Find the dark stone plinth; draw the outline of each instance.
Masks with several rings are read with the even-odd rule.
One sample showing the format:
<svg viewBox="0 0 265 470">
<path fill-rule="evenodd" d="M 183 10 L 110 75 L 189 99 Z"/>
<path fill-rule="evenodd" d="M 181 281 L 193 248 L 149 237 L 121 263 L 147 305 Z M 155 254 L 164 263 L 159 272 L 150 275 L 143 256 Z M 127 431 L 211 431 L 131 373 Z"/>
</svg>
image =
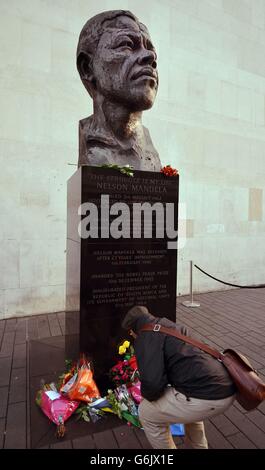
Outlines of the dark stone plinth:
<svg viewBox="0 0 265 470">
<path fill-rule="evenodd" d="M 178 208 L 178 177 L 166 177 L 160 173 L 135 171 L 132 178 L 110 169 L 83 166 L 71 177 L 68 183 L 67 279 L 66 332 L 69 342 L 66 347 L 68 358 L 79 351 L 85 352 L 92 358 L 98 383 L 104 387 L 108 385 L 107 372 L 117 359 L 117 343 L 127 335 L 121 329 L 121 321 L 128 309 L 134 305 L 146 305 L 155 316 L 165 316 L 175 321 L 176 311 L 176 291 L 177 249 L 168 249 L 168 239 L 166 234 L 156 239 L 155 224 L 156 219 L 154 213 L 150 220 L 153 230 L 152 238 L 144 238 L 143 217 L 141 221 L 142 233 L 141 238 L 133 238 L 132 222 L 133 216 L 132 203 L 162 203 L 164 208 L 166 203 L 174 203 L 174 225 L 177 230 Z M 99 238 L 106 235 L 109 226 L 120 214 L 110 215 L 108 224 L 108 212 L 106 206 L 103 212 L 100 203 L 101 195 L 109 195 L 109 208 L 116 202 L 126 203 L 130 211 L 130 223 L 129 238 Z M 78 227 L 81 220 L 88 215 L 77 215 L 80 204 L 93 202 L 98 208 L 98 238 L 79 238 Z M 80 334 L 79 344 L 70 343 L 70 336 Z M 160 216 L 160 227 L 165 227 L 165 220 Z"/>
</svg>

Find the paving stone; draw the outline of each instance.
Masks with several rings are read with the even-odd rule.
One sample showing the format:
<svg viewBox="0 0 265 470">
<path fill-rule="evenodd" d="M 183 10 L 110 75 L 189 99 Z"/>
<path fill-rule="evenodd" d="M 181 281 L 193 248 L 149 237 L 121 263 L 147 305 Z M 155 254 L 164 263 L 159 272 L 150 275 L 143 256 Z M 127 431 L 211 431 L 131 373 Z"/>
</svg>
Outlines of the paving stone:
<svg viewBox="0 0 265 470">
<path fill-rule="evenodd" d="M 2 341 L 1 349 L 0 354 L 0 358 L 5 357 L 11 357 L 13 353 L 14 343 L 15 336 L 15 332 L 8 331 L 8 332 L 5 331 Z"/>
<path fill-rule="evenodd" d="M 14 403 L 26 401 L 26 369 L 24 368 L 20 368 L 18 369 L 14 369 L 12 370 L 10 387 L 9 396 L 9 403 Z"/>
<path fill-rule="evenodd" d="M 4 358 L 0 358 L 0 387 L 7 386 L 9 385 L 10 379 L 11 370 L 12 358 L 10 357 L 6 357 Z"/>
<path fill-rule="evenodd" d="M 28 339 L 31 340 L 38 339 L 38 317 L 34 316 L 36 317 L 29 318 L 27 322 L 28 334 Z"/>
<path fill-rule="evenodd" d="M 244 415 L 238 411 L 235 407 L 231 407 L 224 413 L 234 424 L 241 432 L 247 436 L 249 440 L 253 442 L 257 447 L 262 449 L 265 448 L 265 433 L 262 431 Z"/>
<path fill-rule="evenodd" d="M 222 414 L 211 418 L 211 420 L 210 420 L 215 426 L 224 436 L 228 436 L 234 434 L 238 432 L 238 428 L 224 415 Z"/>
<path fill-rule="evenodd" d="M 113 432 L 115 436 L 118 443 L 119 448 L 124 449 L 138 449 L 142 448 L 142 447 L 139 442 L 139 441 L 133 431 L 129 426 L 125 425 L 114 429 Z"/>
<path fill-rule="evenodd" d="M 16 325 L 16 331 L 15 340 L 15 344 L 22 344 L 26 342 L 27 330 L 27 319 L 19 319 Z"/>
<path fill-rule="evenodd" d="M 138 428 L 134 428 L 133 430 L 140 443 L 142 448 L 145 449 L 152 449 L 152 447 L 147 438 L 143 430 Z M 183 443 L 184 442 L 181 442 L 181 446 Z"/>
<path fill-rule="evenodd" d="M 258 409 L 261 413 L 265 414 L 265 401 L 264 401 L 259 405 Z"/>
<path fill-rule="evenodd" d="M 75 439 L 72 442 L 74 450 L 75 449 L 95 449 L 96 447 L 95 441 L 93 440 L 92 436 L 86 436 Z"/>
<path fill-rule="evenodd" d="M 254 443 L 249 440 L 245 435 L 241 433 L 238 433 L 234 435 L 228 437 L 228 439 L 235 449 L 254 449 L 258 448 L 254 445 Z"/>
<path fill-rule="evenodd" d="M 0 449 L 2 449 L 4 444 L 4 439 L 5 423 L 5 419 L 1 418 L 0 421 Z"/>
<path fill-rule="evenodd" d="M 55 444 L 53 444 L 49 447 L 52 449 L 72 449 L 72 442 L 69 440 L 65 441 L 59 442 Z"/>
<path fill-rule="evenodd" d="M 38 339 L 50 337 L 50 331 L 49 324 L 48 320 L 47 315 L 40 315 L 38 318 Z"/>
<path fill-rule="evenodd" d="M 219 449 L 230 449 L 234 447 L 232 445 L 224 436 L 210 421 L 206 421 L 205 424 L 205 430 L 207 439 L 212 448 Z"/>
<path fill-rule="evenodd" d="M 13 364 L 13 368 L 19 368 L 26 367 L 27 355 L 27 349 L 26 344 L 17 344 L 19 345 L 15 345 L 14 349 Z"/>
<path fill-rule="evenodd" d="M 15 319 L 7 319 L 6 322 L 6 326 L 5 331 L 8 332 L 14 332 L 16 328 L 17 321 L 16 317 Z"/>
<path fill-rule="evenodd" d="M 97 449 L 115 449 L 119 448 L 116 440 L 112 431 L 108 430 L 109 431 L 105 431 L 94 434 L 94 438 L 95 444 Z"/>
<path fill-rule="evenodd" d="M 257 426 L 262 430 L 265 431 L 265 416 L 262 412 L 257 409 L 247 413 L 247 418 L 249 419 Z M 265 447 L 265 441 L 264 442 L 264 449 Z M 264 434 L 264 438 L 265 440 L 265 435 Z"/>
<path fill-rule="evenodd" d="M 207 337 L 221 348 L 223 349 L 230 348 L 237 346 L 238 346 L 238 342 L 232 339 L 228 339 L 227 336 L 225 339 L 223 338 L 211 335 Z"/>
<path fill-rule="evenodd" d="M 60 326 L 59 321 L 56 314 L 50 314 L 48 315 L 48 319 L 51 335 L 54 336 L 58 336 L 62 335 L 62 332 Z"/>
<path fill-rule="evenodd" d="M 63 334 L 65 334 L 65 312 L 59 312 L 58 314 L 57 312 L 57 317 L 59 322 L 62 333 Z"/>
<path fill-rule="evenodd" d="M 4 447 L 7 449 L 26 449 L 26 402 L 20 402 L 22 403 L 9 404 L 8 409 L 7 419 L 6 434 L 5 443 Z"/>
<path fill-rule="evenodd" d="M 0 387 L 0 418 L 2 418 L 6 416 L 7 412 L 8 393 L 8 387 Z"/>
<path fill-rule="evenodd" d="M 4 327 L 0 328 L 0 352 L 1 350 L 2 345 L 2 341 L 4 334 Z"/>
</svg>

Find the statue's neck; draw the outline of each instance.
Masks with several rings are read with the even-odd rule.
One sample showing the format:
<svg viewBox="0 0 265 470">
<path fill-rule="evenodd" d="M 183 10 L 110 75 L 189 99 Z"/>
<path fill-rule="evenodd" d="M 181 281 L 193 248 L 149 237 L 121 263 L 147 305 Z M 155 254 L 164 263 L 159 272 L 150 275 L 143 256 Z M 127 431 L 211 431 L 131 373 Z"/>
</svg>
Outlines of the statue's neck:
<svg viewBox="0 0 265 470">
<path fill-rule="evenodd" d="M 143 130 L 141 118 L 142 118 L 142 112 L 131 112 L 126 108 L 120 104 L 114 103 L 105 99 L 101 100 L 94 100 L 94 117 L 99 127 L 105 127 L 109 128 L 116 138 L 122 141 L 127 140 L 125 141 L 132 140 L 136 141 L 142 136 Z"/>
</svg>

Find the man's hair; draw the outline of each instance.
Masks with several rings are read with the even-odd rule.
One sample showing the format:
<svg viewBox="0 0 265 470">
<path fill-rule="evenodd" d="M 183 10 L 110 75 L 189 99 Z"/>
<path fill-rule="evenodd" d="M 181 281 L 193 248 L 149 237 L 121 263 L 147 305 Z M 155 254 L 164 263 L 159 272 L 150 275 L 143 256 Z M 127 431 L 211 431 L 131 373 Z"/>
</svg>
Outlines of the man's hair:
<svg viewBox="0 0 265 470">
<path fill-rule="evenodd" d="M 77 68 L 84 85 L 87 89 L 87 85 L 83 79 L 80 69 L 80 59 L 83 54 L 89 55 L 91 60 L 96 51 L 97 46 L 101 36 L 108 27 L 114 27 L 115 23 L 115 19 L 121 16 L 126 16 L 130 18 L 136 22 L 142 32 L 147 30 L 146 26 L 139 22 L 138 18 L 134 14 L 129 11 L 125 10 L 111 10 L 96 15 L 88 20 L 82 29 L 79 38 L 77 49 Z M 114 19 L 114 25 L 112 24 Z"/>
</svg>

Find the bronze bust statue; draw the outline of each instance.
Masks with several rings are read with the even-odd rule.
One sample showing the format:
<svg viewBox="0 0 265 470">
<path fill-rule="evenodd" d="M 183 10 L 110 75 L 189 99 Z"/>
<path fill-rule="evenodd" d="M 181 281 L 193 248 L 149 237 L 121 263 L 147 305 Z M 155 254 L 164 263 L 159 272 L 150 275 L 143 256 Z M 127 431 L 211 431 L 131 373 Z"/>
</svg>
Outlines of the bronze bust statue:
<svg viewBox="0 0 265 470">
<path fill-rule="evenodd" d="M 93 115 L 79 122 L 79 166 L 88 164 L 96 166 L 108 163 L 114 163 L 122 166 L 129 164 L 136 170 L 160 171 L 161 167 L 159 156 L 152 143 L 148 129 L 143 126 L 141 120 L 143 111 L 152 107 L 156 96 L 158 85 L 158 76 L 155 50 L 146 27 L 129 11 L 117 10 L 100 13 L 90 19 L 83 28 L 80 34 L 77 52 L 77 66 L 82 82 L 93 100 Z"/>
</svg>

